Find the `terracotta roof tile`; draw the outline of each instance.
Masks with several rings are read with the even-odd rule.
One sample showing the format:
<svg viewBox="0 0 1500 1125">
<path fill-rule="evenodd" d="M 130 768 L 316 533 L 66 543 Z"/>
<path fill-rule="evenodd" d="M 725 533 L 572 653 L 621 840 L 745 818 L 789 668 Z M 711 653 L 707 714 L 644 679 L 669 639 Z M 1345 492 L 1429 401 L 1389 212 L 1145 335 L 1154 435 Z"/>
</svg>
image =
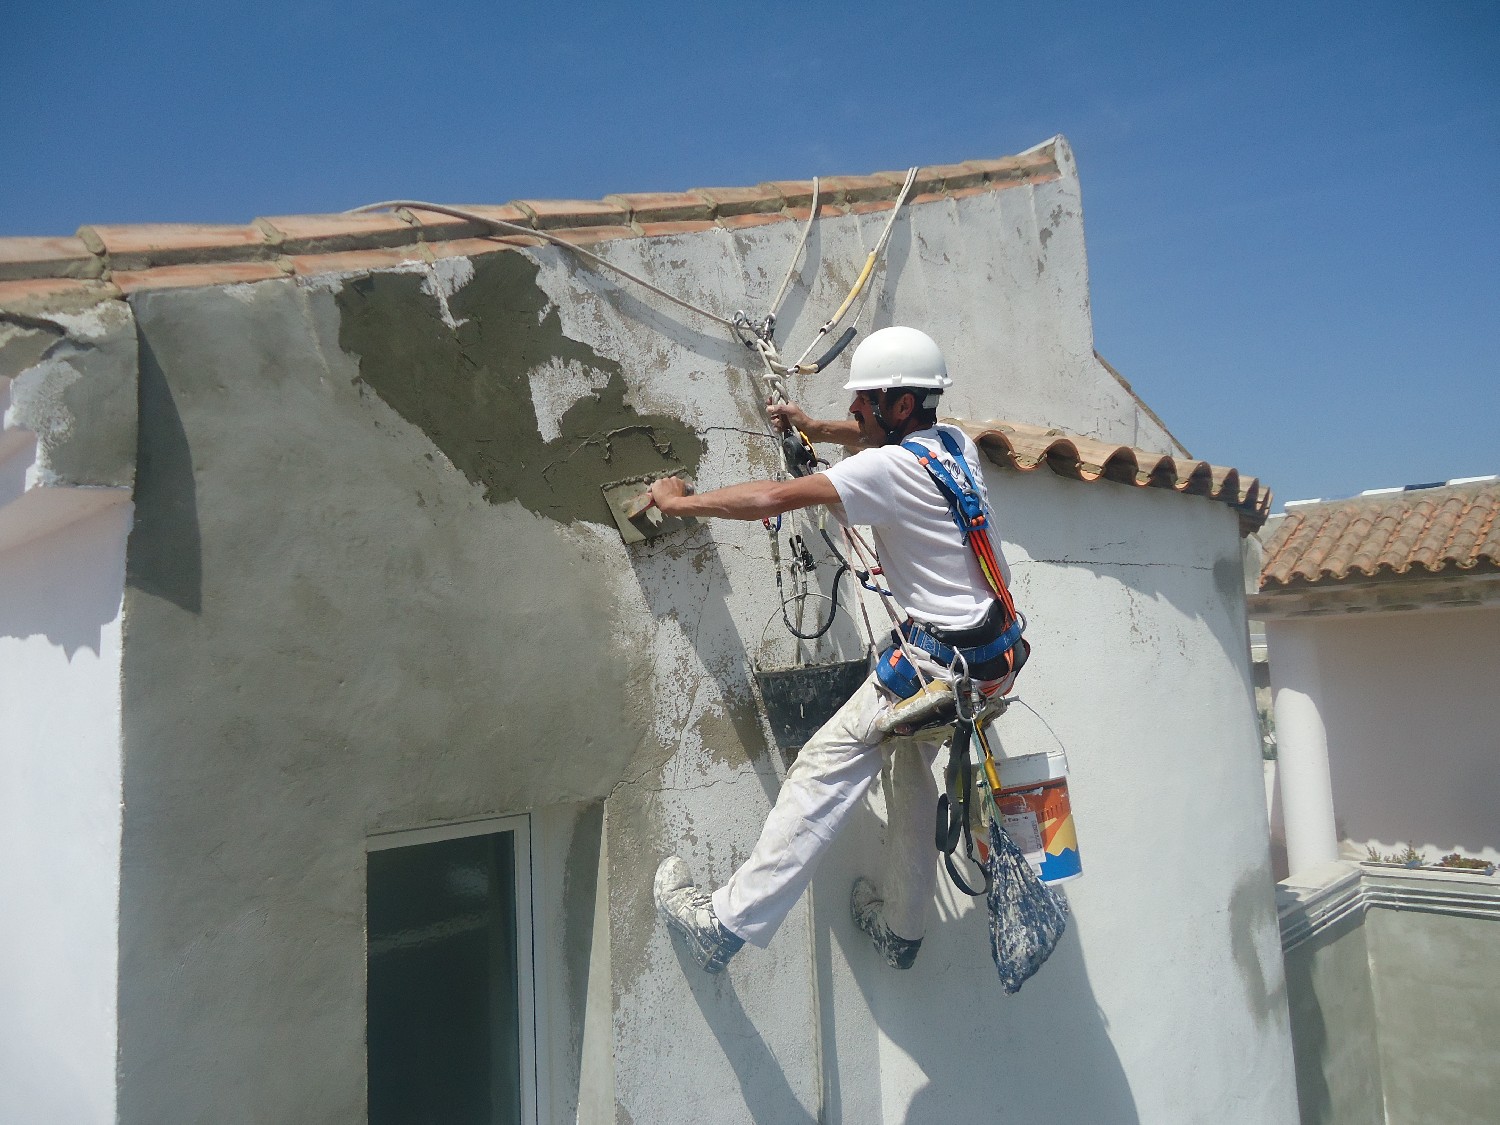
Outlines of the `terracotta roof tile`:
<svg viewBox="0 0 1500 1125">
<path fill-rule="evenodd" d="M 486 218 L 528 227 L 533 225 L 530 216 L 518 206 L 514 204 L 495 205 L 491 204 L 464 204 L 456 208 Z"/>
<path fill-rule="evenodd" d="M 626 225 L 600 225 L 557 228 L 549 232 L 565 241 L 579 245 L 585 245 L 607 240 L 638 237 L 638 233 L 633 227 Z"/>
<path fill-rule="evenodd" d="M 913 194 L 908 201 L 909 205 L 919 205 L 945 201 L 950 197 L 941 191 L 937 191 L 919 194 Z"/>
<path fill-rule="evenodd" d="M 642 224 L 655 223 L 712 220 L 714 205 L 699 193 L 629 193 L 605 196 L 605 201 L 626 211 L 631 221 Z"/>
<path fill-rule="evenodd" d="M 375 213 L 278 216 L 258 219 L 257 223 L 266 234 L 267 240 L 283 254 L 302 254 L 312 252 L 336 252 L 353 249 L 403 245 L 416 240 L 413 224 L 390 212 Z"/>
<path fill-rule="evenodd" d="M 926 175 L 941 180 L 945 191 L 952 191 L 980 186 L 984 180 L 985 170 L 970 162 L 936 166 L 922 170 Z"/>
<path fill-rule="evenodd" d="M 102 273 L 102 262 L 82 239 L 77 237 L 14 237 L 0 239 L 0 278 L 15 280 L 49 277 L 96 278 Z"/>
<path fill-rule="evenodd" d="M 524 246 L 539 246 L 547 244 L 540 237 L 516 235 L 497 238 L 478 238 L 443 241 L 426 244 L 434 258 L 471 257 L 510 250 Z"/>
<path fill-rule="evenodd" d="M 818 208 L 818 218 L 839 216 L 846 213 L 846 209 L 841 205 L 826 197 L 820 197 Z M 812 213 L 810 196 L 798 205 L 789 204 L 784 211 L 787 216 L 798 221 L 805 221 Z"/>
<path fill-rule="evenodd" d="M 762 189 L 780 196 L 783 202 L 783 207 L 801 207 L 805 210 L 811 204 L 813 192 L 813 184 L 811 179 L 803 180 L 771 181 L 757 185 Z"/>
<path fill-rule="evenodd" d="M 651 237 L 686 234 L 711 229 L 717 229 L 718 224 L 710 220 L 703 221 L 676 221 L 636 222 L 634 226 L 640 235 Z"/>
<path fill-rule="evenodd" d="M 1058 475 L 1089 482 L 1107 480 L 1139 487 L 1169 488 L 1180 493 L 1203 496 L 1226 504 L 1239 513 L 1242 531 L 1249 532 L 1263 525 L 1269 513 L 1271 494 L 1255 477 L 1242 478 L 1236 470 L 1098 440 L 1025 423 L 995 421 L 974 423 L 957 421 L 993 463 L 1028 473 L 1044 465 Z"/>
<path fill-rule="evenodd" d="M 715 217 L 722 218 L 741 215 L 779 212 L 784 205 L 784 200 L 778 191 L 764 185 L 751 187 L 711 188 L 695 188 L 692 193 L 706 199 L 712 206 Z"/>
<path fill-rule="evenodd" d="M 820 194 L 837 200 L 845 204 L 863 203 L 891 197 L 890 184 L 886 178 L 878 175 L 847 175 L 822 177 L 819 181 Z"/>
<path fill-rule="evenodd" d="M 328 254 L 291 255 L 288 259 L 294 273 L 300 277 L 328 273 L 353 273 L 387 269 L 415 262 L 429 261 L 430 251 L 424 254 L 416 245 L 398 247 L 354 250 Z"/>
<path fill-rule="evenodd" d="M 620 206 L 600 200 L 518 200 L 513 203 L 533 219 L 534 225 L 540 229 L 582 228 L 598 226 L 619 226 L 628 229 L 628 213 Z"/>
<path fill-rule="evenodd" d="M 926 194 L 941 194 L 943 187 L 943 177 L 931 168 L 919 168 L 918 173 L 913 185 L 913 199 Z M 875 172 L 874 177 L 884 182 L 891 189 L 888 193 L 893 200 L 905 184 L 906 172 Z"/>
<path fill-rule="evenodd" d="M 0 283 L 38 278 L 107 278 L 111 270 L 142 274 L 152 269 L 219 262 L 273 262 L 283 257 L 335 256 L 481 238 L 503 245 L 517 237 L 497 233 L 473 220 L 418 208 L 375 213 L 268 217 L 246 225 L 161 224 L 84 226 L 74 238 L 0 238 Z M 598 200 L 521 200 L 503 206 L 467 205 L 461 209 L 486 217 L 560 233 L 571 242 L 680 233 L 690 229 L 674 224 L 716 222 L 729 230 L 782 219 L 806 219 L 811 200 L 811 180 L 794 180 L 743 187 L 705 187 L 679 193 L 629 193 Z M 910 203 L 932 202 L 1058 177 L 1055 142 L 1020 155 L 919 169 Z M 822 216 L 885 210 L 895 203 L 906 173 L 887 170 L 869 175 L 821 177 Z M 349 263 L 332 260 L 319 269 L 302 260 L 290 264 L 298 273 L 338 271 Z M 411 248 L 399 260 L 419 260 L 425 255 Z"/>
<path fill-rule="evenodd" d="M 159 266 L 218 261 L 248 261 L 268 258 L 274 254 L 266 232 L 257 225 L 234 226 L 199 224 L 141 224 L 137 225 L 100 225 L 79 227 L 78 236 L 94 253 L 106 255 L 110 269 L 137 270 Z"/>
<path fill-rule="evenodd" d="M 103 281 L 48 277 L 13 281 L 0 281 L 0 309 L 18 312 L 29 312 L 77 304 L 88 304 L 105 299 L 118 298 L 121 292 L 111 284 Z"/>
<path fill-rule="evenodd" d="M 1049 145 L 1028 153 L 987 160 L 973 160 L 965 162 L 969 168 L 982 171 L 986 183 L 994 184 L 1056 178 L 1058 174 L 1054 153 Z"/>
<path fill-rule="evenodd" d="M 1500 566 L 1500 481 L 1489 480 L 1359 496 L 1344 500 L 1296 505 L 1289 510 L 1264 547 L 1261 588 L 1334 583 L 1346 580 L 1408 574 L 1439 574 Z"/>
<path fill-rule="evenodd" d="M 157 267 L 134 271 L 116 271 L 110 280 L 126 295 L 141 289 L 196 287 L 245 283 L 285 277 L 288 271 L 278 262 L 209 262 Z"/>
</svg>

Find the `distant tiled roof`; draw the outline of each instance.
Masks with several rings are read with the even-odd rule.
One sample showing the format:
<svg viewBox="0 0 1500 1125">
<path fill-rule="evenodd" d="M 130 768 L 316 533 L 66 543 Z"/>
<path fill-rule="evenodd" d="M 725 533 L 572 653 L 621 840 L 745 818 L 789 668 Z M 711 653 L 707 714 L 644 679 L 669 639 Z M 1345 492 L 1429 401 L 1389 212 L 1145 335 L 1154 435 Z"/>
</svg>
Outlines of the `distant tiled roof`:
<svg viewBox="0 0 1500 1125">
<path fill-rule="evenodd" d="M 1250 533 L 1266 522 L 1273 494 L 1254 477 L 1241 477 L 1237 470 L 1070 434 L 1063 431 L 1014 422 L 959 422 L 955 423 L 964 429 L 993 463 L 1029 473 L 1044 465 L 1059 475 L 1088 482 L 1104 480 L 1137 486 L 1170 489 L 1184 494 L 1201 496 L 1227 504 L 1239 514 L 1242 530 Z"/>
<path fill-rule="evenodd" d="M 260 218 L 245 226 L 190 224 L 93 225 L 81 227 L 73 237 L 0 237 L 0 306 L 69 296 L 118 297 L 141 288 L 218 285 L 321 273 L 382 269 L 408 262 L 476 254 L 512 246 L 541 245 L 541 239 L 516 233 L 498 234 L 484 223 L 416 207 L 381 212 Z M 771 182 L 748 188 L 700 188 L 683 192 L 610 195 L 603 200 L 522 200 L 502 205 L 464 205 L 464 212 L 548 232 L 578 244 L 633 237 L 671 235 L 717 228 L 733 229 L 808 218 L 814 188 L 811 180 Z M 1057 137 L 1052 141 L 1016 156 L 921 168 L 912 189 L 911 204 L 954 199 L 1060 178 Z M 822 178 L 819 184 L 819 216 L 890 210 L 902 191 L 904 171 Z"/>
<path fill-rule="evenodd" d="M 1371 493 L 1344 500 L 1288 505 L 1286 515 L 1264 547 L 1261 583 L 1262 590 L 1398 575 L 1438 575 L 1500 566 L 1500 480 L 1489 478 L 1473 482 Z"/>
</svg>

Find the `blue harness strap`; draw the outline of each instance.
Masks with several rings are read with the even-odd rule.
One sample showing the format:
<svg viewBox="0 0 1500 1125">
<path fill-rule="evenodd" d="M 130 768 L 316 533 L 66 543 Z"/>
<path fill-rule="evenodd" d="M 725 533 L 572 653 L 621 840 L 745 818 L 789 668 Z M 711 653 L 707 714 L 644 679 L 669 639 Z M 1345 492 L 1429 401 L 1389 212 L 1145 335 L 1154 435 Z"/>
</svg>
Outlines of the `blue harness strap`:
<svg viewBox="0 0 1500 1125">
<path fill-rule="evenodd" d="M 940 664 L 949 665 L 953 664 L 955 652 L 960 653 L 968 665 L 978 665 L 997 658 L 1012 649 L 1020 639 L 1024 628 L 1024 617 L 1018 614 L 1009 627 L 992 641 L 976 648 L 956 648 L 939 642 L 914 621 L 906 621 L 901 628 L 903 637 L 913 646 L 929 654 Z"/>
<path fill-rule="evenodd" d="M 929 634 L 916 622 L 908 622 L 902 629 L 903 635 L 910 643 L 928 653 L 941 663 L 952 664 L 956 650 L 972 666 L 1003 656 L 1018 644 L 1025 625 L 1024 617 L 1014 608 L 988 534 L 989 515 L 981 493 L 958 442 L 951 434 L 939 427 L 937 436 L 964 476 L 967 487 L 960 485 L 951 472 L 928 447 L 914 441 L 904 441 L 901 447 L 916 455 L 947 501 L 950 513 L 965 543 L 971 548 L 991 590 L 1011 620 L 1010 625 L 995 639 L 979 647 L 954 649 Z"/>
<path fill-rule="evenodd" d="M 945 465 L 926 447 L 916 441 L 904 441 L 902 447 L 917 456 L 942 491 L 949 504 L 950 513 L 967 544 L 971 531 L 988 528 L 989 520 L 981 494 L 957 442 L 951 435 L 939 429 L 938 436 L 945 449 L 954 459 L 964 476 L 968 487 L 961 487 Z"/>
</svg>

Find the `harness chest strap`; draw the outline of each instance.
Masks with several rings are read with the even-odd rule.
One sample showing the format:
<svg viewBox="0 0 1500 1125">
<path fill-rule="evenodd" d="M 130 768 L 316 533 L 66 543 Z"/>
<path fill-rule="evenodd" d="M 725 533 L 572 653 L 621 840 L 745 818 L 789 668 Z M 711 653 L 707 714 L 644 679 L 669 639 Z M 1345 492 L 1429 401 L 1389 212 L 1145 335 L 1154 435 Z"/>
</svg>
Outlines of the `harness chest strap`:
<svg viewBox="0 0 1500 1125">
<path fill-rule="evenodd" d="M 989 519 L 978 489 L 956 440 L 939 429 L 938 438 L 964 474 L 969 488 L 961 487 L 944 464 L 924 446 L 914 441 L 903 442 L 902 447 L 915 455 L 945 496 L 952 516 L 966 543 L 970 548 L 994 597 L 1001 602 L 1012 625 L 1006 632 L 1007 637 L 1014 630 L 1011 646 L 1019 639 L 1022 620 L 1017 613 L 988 533 Z"/>
</svg>

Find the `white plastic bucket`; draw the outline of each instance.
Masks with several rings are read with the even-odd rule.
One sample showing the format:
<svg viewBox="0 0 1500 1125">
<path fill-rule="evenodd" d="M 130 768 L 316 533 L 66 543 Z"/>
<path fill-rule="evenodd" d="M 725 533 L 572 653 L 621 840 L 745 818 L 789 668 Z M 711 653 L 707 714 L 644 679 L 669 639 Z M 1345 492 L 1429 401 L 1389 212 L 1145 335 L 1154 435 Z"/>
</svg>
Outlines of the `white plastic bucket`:
<svg viewBox="0 0 1500 1125">
<path fill-rule="evenodd" d="M 1002 788 L 994 797 L 1005 829 L 1044 883 L 1057 884 L 1075 879 L 1082 873 L 1076 833 L 1067 786 L 1068 759 L 1060 749 L 1041 753 L 996 759 Z"/>
</svg>

